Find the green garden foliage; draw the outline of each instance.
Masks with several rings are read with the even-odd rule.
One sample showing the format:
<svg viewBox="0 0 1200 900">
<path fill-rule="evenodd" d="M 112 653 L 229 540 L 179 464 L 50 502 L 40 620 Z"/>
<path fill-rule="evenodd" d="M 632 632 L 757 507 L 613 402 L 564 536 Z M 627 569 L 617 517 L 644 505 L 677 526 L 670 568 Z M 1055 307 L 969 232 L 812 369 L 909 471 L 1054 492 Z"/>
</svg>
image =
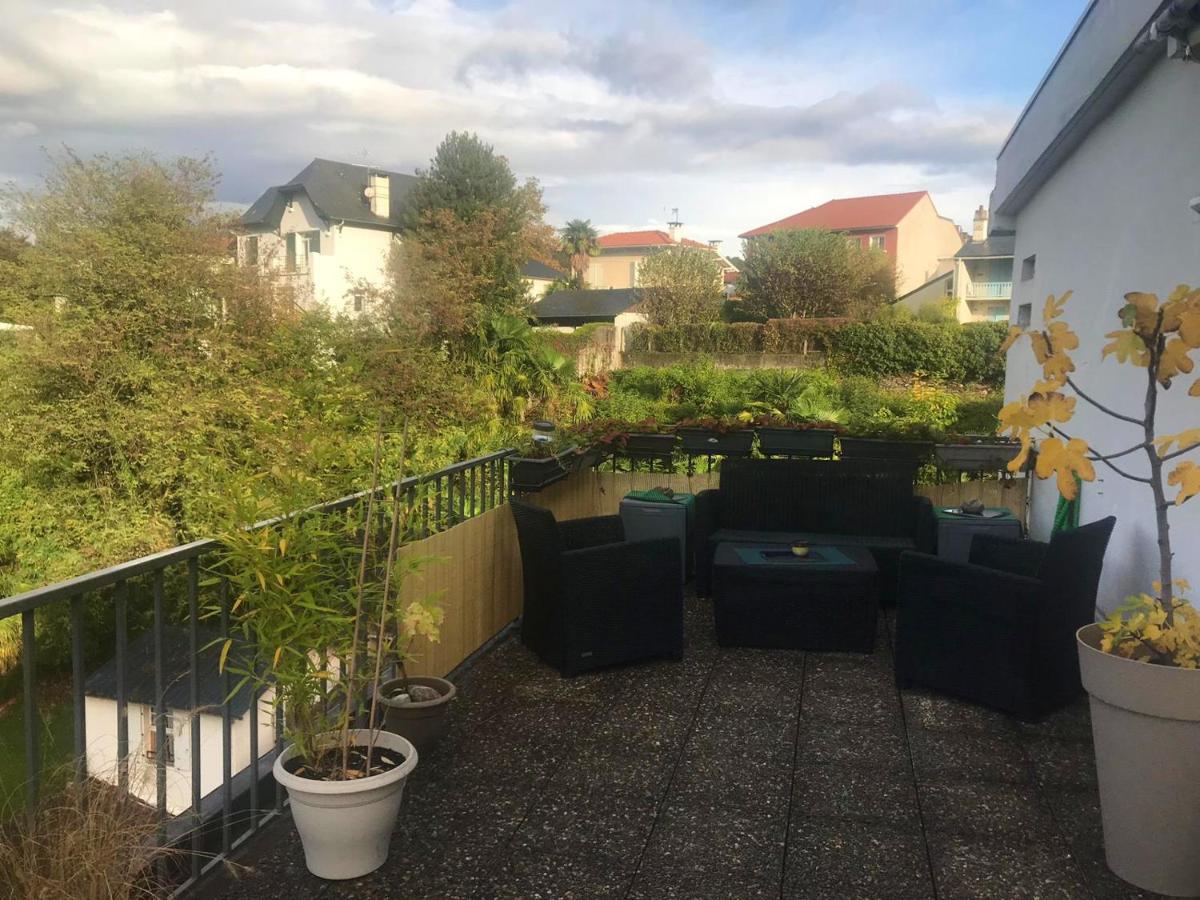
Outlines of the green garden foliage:
<svg viewBox="0 0 1200 900">
<path fill-rule="evenodd" d="M 883 319 L 857 323 L 846 319 L 826 318 L 822 319 L 773 319 L 764 324 L 718 322 L 667 326 L 639 325 L 632 327 L 627 340 L 628 349 L 635 352 L 656 352 L 713 354 L 762 353 L 798 354 L 808 352 L 826 352 L 829 365 L 845 375 L 901 376 L 919 373 L 959 383 L 1002 384 L 1004 376 L 1004 357 L 998 352 L 1007 330 L 1004 323 L 931 323 L 910 319 Z"/>
</svg>

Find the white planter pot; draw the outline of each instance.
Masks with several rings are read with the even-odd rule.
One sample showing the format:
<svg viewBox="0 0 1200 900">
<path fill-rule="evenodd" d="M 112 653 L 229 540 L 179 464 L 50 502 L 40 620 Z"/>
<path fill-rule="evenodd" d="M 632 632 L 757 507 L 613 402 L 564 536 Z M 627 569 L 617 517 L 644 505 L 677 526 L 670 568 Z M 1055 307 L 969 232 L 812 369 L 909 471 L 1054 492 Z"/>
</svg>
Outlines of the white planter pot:
<svg viewBox="0 0 1200 900">
<path fill-rule="evenodd" d="M 1101 631 L 1098 625 L 1087 625 L 1076 633 L 1083 685 L 1089 694 L 1107 863 L 1114 873 L 1142 889 L 1179 897 L 1200 897 L 1200 671 L 1146 664 L 1099 651 Z"/>
<path fill-rule="evenodd" d="M 418 762 L 417 752 L 410 742 L 401 736 L 381 730 L 376 737 L 376 746 L 392 750 L 405 757 L 401 765 L 387 772 L 354 781 L 322 781 L 296 776 L 286 771 L 283 765 L 297 754 L 293 745 L 276 758 L 273 769 L 276 781 L 288 790 L 293 818 L 304 849 L 307 868 L 316 876 L 327 879 L 349 879 L 363 876 L 379 868 L 387 859 L 393 827 L 400 808 L 405 781 Z M 366 729 L 353 729 L 351 733 L 353 741 L 365 746 L 371 733 Z M 337 736 L 329 735 L 332 743 Z"/>
</svg>

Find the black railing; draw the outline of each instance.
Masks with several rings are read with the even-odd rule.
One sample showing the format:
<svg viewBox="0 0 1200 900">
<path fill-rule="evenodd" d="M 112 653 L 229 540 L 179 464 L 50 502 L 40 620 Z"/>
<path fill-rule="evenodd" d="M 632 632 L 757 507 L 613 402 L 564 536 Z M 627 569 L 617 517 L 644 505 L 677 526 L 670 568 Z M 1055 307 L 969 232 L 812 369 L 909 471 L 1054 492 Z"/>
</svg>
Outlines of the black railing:
<svg viewBox="0 0 1200 900">
<path fill-rule="evenodd" d="M 0 600 L 0 621 L 21 616 L 22 678 L 26 772 L 25 801 L 32 814 L 43 778 L 37 694 L 38 677 L 36 612 L 69 603 L 71 701 L 73 705 L 73 773 L 79 784 L 89 778 L 87 727 L 87 618 L 90 604 L 100 604 L 104 613 L 111 607 L 116 723 L 115 777 L 119 791 L 131 792 L 129 712 L 132 682 L 128 668 L 131 611 L 139 613 L 146 598 L 152 645 L 154 748 L 178 748 L 168 730 L 165 629 L 183 619 L 187 629 L 188 716 L 190 727 L 190 806 L 177 816 L 169 814 L 166 752 L 153 753 L 154 794 L 150 800 L 158 815 L 157 843 L 190 852 L 172 855 L 170 876 L 181 894 L 282 810 L 285 802 L 270 773 L 274 757 L 282 748 L 282 731 L 274 721 L 272 749 L 259 756 L 259 697 L 252 697 L 247 710 L 249 763 L 245 770 L 234 771 L 232 685 L 228 669 L 220 676 L 221 786 L 205 795 L 203 787 L 201 712 L 213 712 L 201 704 L 202 654 L 209 642 L 203 638 L 202 609 L 217 607 L 221 640 L 230 634 L 230 595 L 228 581 L 207 563 L 222 547 L 212 539 L 196 541 Z M 408 510 L 411 540 L 425 538 L 505 503 L 509 493 L 504 460 L 515 451 L 506 449 L 378 488 L 379 498 L 398 491 Z M 322 515 L 366 506 L 367 490 L 294 514 Z M 250 529 L 269 527 L 282 520 L 275 519 L 253 524 Z M 144 753 L 132 757 L 139 766 Z"/>
</svg>

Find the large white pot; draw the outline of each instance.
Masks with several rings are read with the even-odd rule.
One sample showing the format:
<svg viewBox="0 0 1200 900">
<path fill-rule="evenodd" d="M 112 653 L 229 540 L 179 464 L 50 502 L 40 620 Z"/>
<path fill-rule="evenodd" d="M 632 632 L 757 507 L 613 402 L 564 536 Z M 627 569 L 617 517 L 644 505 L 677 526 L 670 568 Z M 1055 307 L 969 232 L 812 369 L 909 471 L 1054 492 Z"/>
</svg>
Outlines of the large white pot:
<svg viewBox="0 0 1200 900">
<path fill-rule="evenodd" d="M 349 879 L 363 876 L 379 868 L 387 859 L 393 827 L 400 808 L 405 781 L 418 762 L 418 752 L 406 738 L 381 730 L 376 736 L 375 745 L 404 755 L 404 762 L 390 771 L 358 780 L 330 782 L 299 777 L 286 771 L 283 765 L 297 754 L 293 745 L 275 759 L 273 771 L 276 781 L 288 790 L 292 814 L 304 849 L 307 868 L 316 876 L 327 879 Z M 351 732 L 353 742 L 366 746 L 371 731 L 354 728 Z M 337 742 L 337 735 L 327 735 L 329 743 Z"/>
<path fill-rule="evenodd" d="M 1098 625 L 1088 625 L 1076 632 L 1083 685 L 1089 694 L 1107 863 L 1114 873 L 1132 884 L 1154 892 L 1183 897 L 1200 897 L 1200 671 L 1148 664 L 1099 651 L 1102 633 Z"/>
</svg>

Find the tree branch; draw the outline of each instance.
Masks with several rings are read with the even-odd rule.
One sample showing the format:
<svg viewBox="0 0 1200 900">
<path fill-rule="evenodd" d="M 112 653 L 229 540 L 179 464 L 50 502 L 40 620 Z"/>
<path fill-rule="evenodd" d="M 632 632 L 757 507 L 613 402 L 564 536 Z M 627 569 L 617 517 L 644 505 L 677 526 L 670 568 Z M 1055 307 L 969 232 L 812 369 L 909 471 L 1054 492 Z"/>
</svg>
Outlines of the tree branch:
<svg viewBox="0 0 1200 900">
<path fill-rule="evenodd" d="M 1132 481 L 1148 484 L 1154 484 L 1151 478 L 1134 475 L 1123 470 L 1112 463 L 1109 458 L 1123 455 L 1130 451 L 1122 451 L 1121 453 L 1104 456 L 1091 452 L 1086 456 L 1089 460 L 1101 462 L 1121 476 Z M 1071 436 L 1052 424 L 1048 426 L 1054 433 L 1067 440 L 1072 440 Z M 1132 449 L 1140 449 L 1147 445 L 1143 443 Z"/>
<path fill-rule="evenodd" d="M 1181 448 L 1160 457 L 1163 462 L 1177 457 L 1197 449 L 1200 445 L 1192 445 L 1187 447 Z"/>
<path fill-rule="evenodd" d="M 1110 416 L 1129 423 L 1144 426 L 1145 421 L 1140 419 L 1117 412 L 1103 405 L 1079 388 L 1077 384 L 1067 375 L 1066 382 L 1075 392 L 1078 396 L 1096 408 Z"/>
</svg>

